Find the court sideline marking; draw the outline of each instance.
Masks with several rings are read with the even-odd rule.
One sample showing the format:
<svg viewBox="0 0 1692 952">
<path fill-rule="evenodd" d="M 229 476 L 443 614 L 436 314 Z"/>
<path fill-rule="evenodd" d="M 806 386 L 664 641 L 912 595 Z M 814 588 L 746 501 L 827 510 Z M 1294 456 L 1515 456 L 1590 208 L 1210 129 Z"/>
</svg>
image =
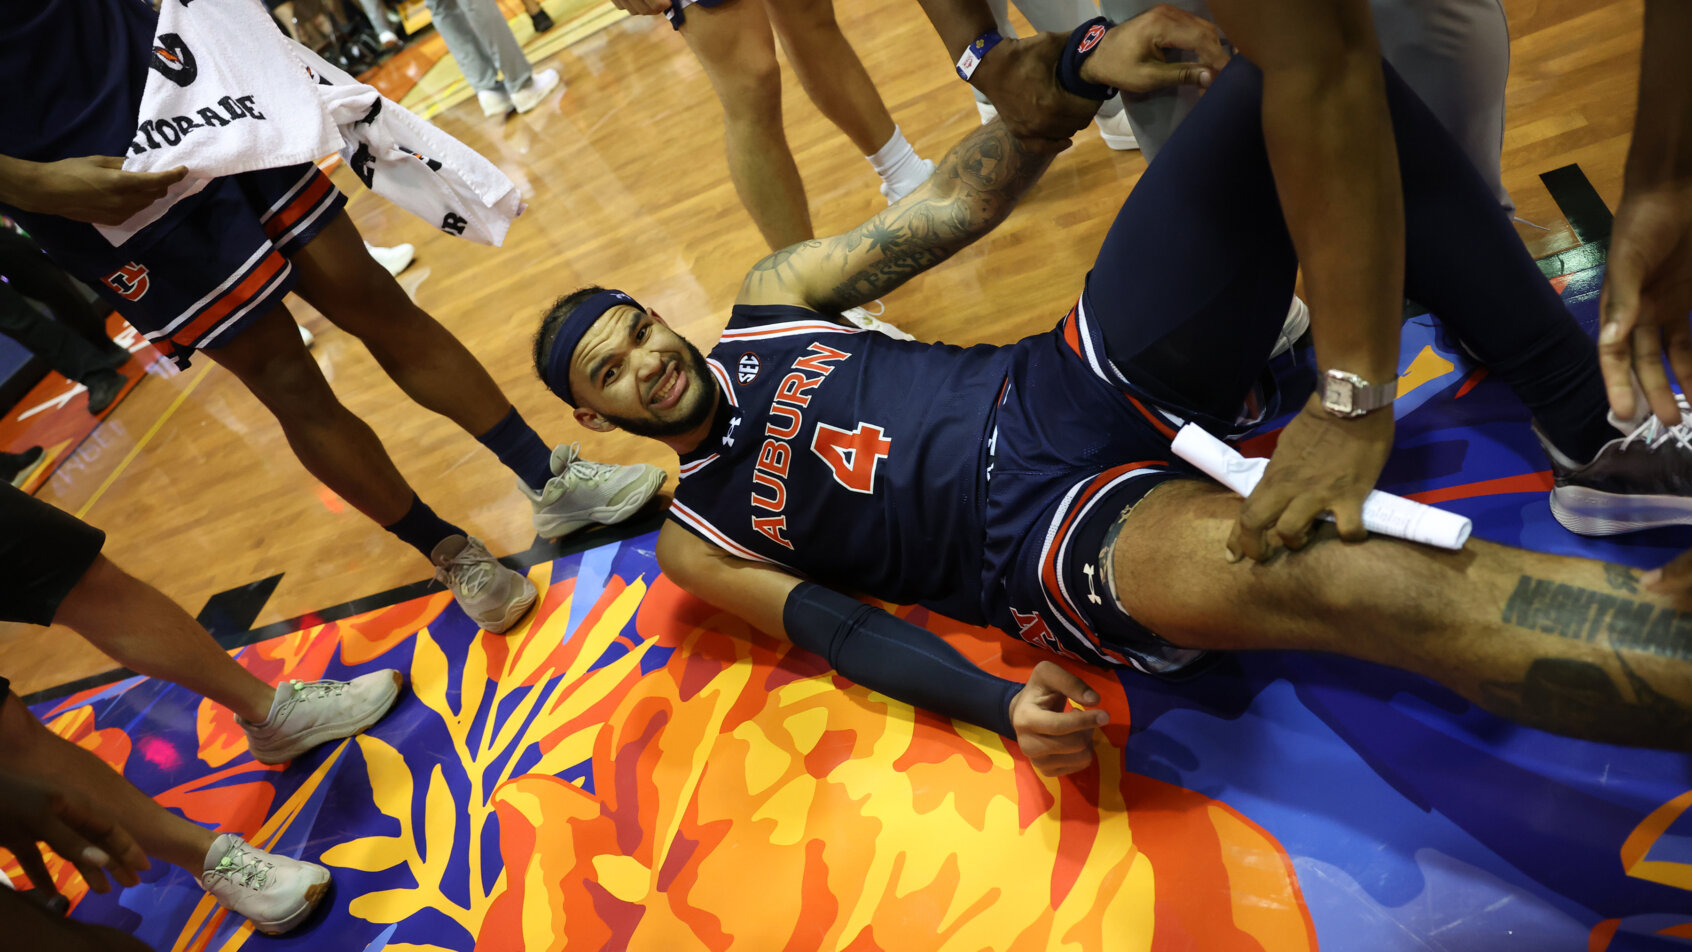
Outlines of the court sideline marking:
<svg viewBox="0 0 1692 952">
<path fill-rule="evenodd" d="M 153 437 L 207 375 L 212 365 L 208 361 L 194 378 L 180 392 L 148 429 L 140 437 L 132 448 L 88 499 L 74 514 L 79 520 L 87 514 L 139 453 L 145 448 Z"/>
</svg>

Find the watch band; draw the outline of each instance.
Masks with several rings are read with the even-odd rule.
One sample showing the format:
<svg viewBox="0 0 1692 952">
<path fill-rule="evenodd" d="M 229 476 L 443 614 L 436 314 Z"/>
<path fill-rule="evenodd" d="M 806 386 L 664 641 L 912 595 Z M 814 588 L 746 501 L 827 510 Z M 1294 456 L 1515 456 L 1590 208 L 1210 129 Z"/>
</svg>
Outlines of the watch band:
<svg viewBox="0 0 1692 952">
<path fill-rule="evenodd" d="M 960 78 L 967 82 L 971 80 L 981 61 L 992 48 L 1002 41 L 1002 36 L 994 29 L 989 29 L 972 41 L 956 63 L 956 71 Z"/>
<path fill-rule="evenodd" d="M 1322 404 L 1325 410 L 1338 416 L 1348 418 L 1358 417 L 1390 404 L 1397 396 L 1397 379 L 1380 384 L 1371 384 L 1362 377 L 1345 371 L 1330 369 L 1323 376 Z"/>
</svg>

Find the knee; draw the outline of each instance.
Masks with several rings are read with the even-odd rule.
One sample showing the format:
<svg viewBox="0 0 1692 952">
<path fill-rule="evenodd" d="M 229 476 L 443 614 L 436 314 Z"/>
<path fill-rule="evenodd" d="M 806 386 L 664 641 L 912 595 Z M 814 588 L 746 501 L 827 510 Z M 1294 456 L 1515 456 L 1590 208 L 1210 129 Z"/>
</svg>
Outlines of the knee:
<svg viewBox="0 0 1692 952">
<path fill-rule="evenodd" d="M 832 3 L 807 0 L 769 0 L 767 7 L 772 26 L 781 34 L 785 45 L 795 53 L 823 44 L 846 42 L 836 19 Z"/>
<path fill-rule="evenodd" d="M 302 415 L 320 415 L 339 408 L 339 404 L 318 366 L 302 345 L 299 349 L 277 353 L 242 379 L 251 392 L 277 417 L 284 420 Z"/>
<path fill-rule="evenodd" d="M 775 56 L 774 47 L 767 48 L 757 47 L 744 51 L 745 55 L 735 61 L 736 65 L 719 77 L 717 90 L 727 122 L 780 122 L 781 110 L 781 80 L 779 64 Z"/>
</svg>

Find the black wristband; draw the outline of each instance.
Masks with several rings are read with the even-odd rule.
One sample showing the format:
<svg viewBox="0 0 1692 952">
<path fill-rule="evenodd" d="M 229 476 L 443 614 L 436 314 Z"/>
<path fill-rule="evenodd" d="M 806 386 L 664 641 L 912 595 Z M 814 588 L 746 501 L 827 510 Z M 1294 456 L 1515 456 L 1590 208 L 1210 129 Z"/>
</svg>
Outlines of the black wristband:
<svg viewBox="0 0 1692 952">
<path fill-rule="evenodd" d="M 1102 101 L 1116 94 L 1116 90 L 1110 86 L 1088 82 L 1082 78 L 1081 71 L 1082 64 L 1096 49 L 1104 34 L 1116 24 L 1107 17 L 1099 16 L 1082 23 L 1072 31 L 1057 65 L 1057 82 L 1068 92 L 1085 98 Z"/>
<path fill-rule="evenodd" d="M 932 632 L 838 592 L 804 581 L 789 594 L 783 609 L 783 624 L 789 639 L 798 646 L 822 655 L 837 672 L 864 686 L 923 709 L 990 729 L 1008 738 L 1015 739 L 1008 706 L 1024 685 L 986 673 Z"/>
</svg>

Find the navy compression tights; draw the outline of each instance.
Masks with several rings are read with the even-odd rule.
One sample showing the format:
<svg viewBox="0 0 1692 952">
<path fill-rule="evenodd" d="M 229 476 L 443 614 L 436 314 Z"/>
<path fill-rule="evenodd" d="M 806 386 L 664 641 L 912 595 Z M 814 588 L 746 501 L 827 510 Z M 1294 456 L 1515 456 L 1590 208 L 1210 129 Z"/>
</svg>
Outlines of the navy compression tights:
<svg viewBox="0 0 1692 952">
<path fill-rule="evenodd" d="M 1169 407 L 1231 420 L 1267 362 L 1292 296 L 1297 260 L 1279 203 L 1261 131 L 1262 73 L 1248 61 L 1238 57 L 1220 75 L 1129 195 L 1104 242 L 1088 281 L 1088 302 L 1115 365 L 1146 394 Z M 1560 449 L 1577 458 L 1587 458 L 1616 433 L 1604 421 L 1607 404 L 1592 340 L 1571 316 L 1525 249 L 1488 187 L 1447 132 L 1394 71 L 1383 63 L 1403 186 L 1406 236 L 1405 294 L 1428 307 L 1524 402 Z"/>
</svg>

